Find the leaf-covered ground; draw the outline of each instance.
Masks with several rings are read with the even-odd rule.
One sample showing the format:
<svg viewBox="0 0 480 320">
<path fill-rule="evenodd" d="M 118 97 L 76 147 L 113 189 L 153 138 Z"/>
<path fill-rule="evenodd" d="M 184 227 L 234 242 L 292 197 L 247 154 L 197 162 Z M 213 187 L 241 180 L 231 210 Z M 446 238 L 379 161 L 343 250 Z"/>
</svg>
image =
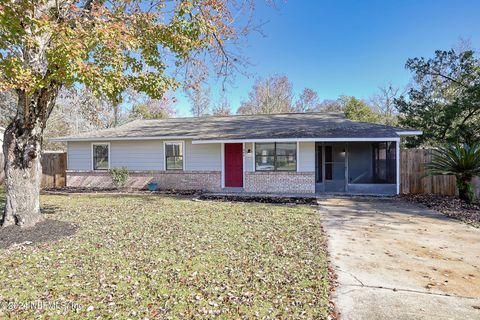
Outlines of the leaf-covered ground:
<svg viewBox="0 0 480 320">
<path fill-rule="evenodd" d="M 401 196 L 408 201 L 419 203 L 424 205 L 434 210 L 438 211 L 451 218 L 457 219 L 462 221 L 475 227 L 480 228 L 480 201 L 477 199 L 474 203 L 469 204 L 456 197 L 427 194 L 409 194 Z"/>
<path fill-rule="evenodd" d="M 328 278 L 324 240 L 318 215 L 313 207 L 200 201 L 164 196 L 44 195 L 41 203 L 47 210 L 49 218 L 75 223 L 78 227 L 77 234 L 59 241 L 0 250 L 0 317 L 25 318 L 146 318 L 178 319 L 189 318 L 249 319 L 298 318 L 319 319 L 328 317 Z"/>
</svg>

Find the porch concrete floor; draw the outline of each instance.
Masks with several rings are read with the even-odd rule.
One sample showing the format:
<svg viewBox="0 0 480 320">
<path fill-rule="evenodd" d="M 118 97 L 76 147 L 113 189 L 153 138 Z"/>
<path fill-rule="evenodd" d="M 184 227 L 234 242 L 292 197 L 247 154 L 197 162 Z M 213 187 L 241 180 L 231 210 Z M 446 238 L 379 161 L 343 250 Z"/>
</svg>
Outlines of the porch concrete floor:
<svg viewBox="0 0 480 320">
<path fill-rule="evenodd" d="M 338 275 L 339 285 L 335 293 L 334 298 L 342 319 L 480 319 L 480 230 L 414 204 L 407 203 L 397 198 L 342 198 L 328 199 L 319 199 L 320 210 L 327 235 L 332 264 Z"/>
</svg>

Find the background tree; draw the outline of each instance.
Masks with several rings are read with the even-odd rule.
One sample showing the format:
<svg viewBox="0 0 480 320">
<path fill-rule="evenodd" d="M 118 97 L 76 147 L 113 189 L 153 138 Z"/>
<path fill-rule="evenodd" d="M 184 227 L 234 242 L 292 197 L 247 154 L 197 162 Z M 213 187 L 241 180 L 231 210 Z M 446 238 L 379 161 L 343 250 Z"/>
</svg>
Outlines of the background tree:
<svg viewBox="0 0 480 320">
<path fill-rule="evenodd" d="M 165 119 L 174 116 L 176 112 L 174 106 L 176 103 L 176 99 L 168 96 L 166 96 L 161 99 L 152 99 L 148 97 L 142 102 L 136 103 L 131 109 L 129 115 L 129 120 L 144 119 L 144 120 L 153 119 Z"/>
<path fill-rule="evenodd" d="M 229 116 L 231 113 L 231 108 L 230 104 L 224 95 L 222 94 L 219 100 L 217 105 L 213 108 L 212 113 L 212 115 L 217 116 Z"/>
<path fill-rule="evenodd" d="M 248 95 L 248 99 L 241 102 L 241 105 L 237 111 L 237 114 L 267 114 L 276 113 L 293 112 L 294 108 L 292 107 L 293 93 L 292 85 L 287 76 L 275 75 L 265 79 L 258 78 Z"/>
<path fill-rule="evenodd" d="M 395 87 L 391 84 L 379 86 L 378 92 L 373 95 L 370 99 L 370 103 L 374 111 L 378 112 L 381 118 L 381 122 L 385 124 L 394 126 L 398 125 L 398 114 L 395 102 L 395 99 L 398 99 L 401 94 L 400 88 Z"/>
<path fill-rule="evenodd" d="M 473 50 L 458 53 L 453 50 L 448 51 L 436 51 L 434 58 L 414 58 L 407 61 L 406 68 L 414 73 L 414 84 L 408 92 L 408 98 L 402 96 L 394 101 L 401 114 L 400 121 L 402 125 L 423 130 L 423 135 L 407 139 L 407 146 L 414 147 L 421 145 L 434 145 L 438 143 L 451 142 L 463 142 L 471 144 L 480 140 L 480 61 Z"/>
<path fill-rule="evenodd" d="M 345 104 L 344 111 L 346 118 L 352 120 L 366 122 L 380 122 L 380 116 L 372 110 L 372 108 L 363 101 L 358 99 L 354 97 L 349 97 Z"/>
<path fill-rule="evenodd" d="M 339 98 L 340 99 L 333 100 L 327 99 L 322 101 L 318 106 L 318 111 L 325 112 L 339 112 L 343 113 L 344 111 L 345 105 L 344 101 L 343 101 Z"/>
<path fill-rule="evenodd" d="M 44 132 L 61 87 L 86 86 L 97 96 L 102 96 L 112 101 L 120 101 L 122 92 L 127 88 L 146 93 L 153 98 L 161 98 L 165 92 L 178 87 L 181 83 L 176 70 L 192 63 L 201 63 L 196 57 L 211 57 L 219 74 L 226 74 L 238 60 L 230 58 L 229 47 L 246 29 L 241 29 L 231 10 L 245 11 L 226 0 L 210 0 L 155 2 L 136 0 L 114 0 L 110 2 L 85 0 L 80 1 L 52 0 L 18 1 L 3 1 L 0 9 L 0 91 L 5 92 L 15 91 L 17 96 L 15 115 L 5 130 L 4 140 L 6 201 L 2 225 L 32 226 L 41 219 L 39 197 L 41 172 L 40 157 Z M 247 5 L 254 3 L 250 0 Z"/>
<path fill-rule="evenodd" d="M 309 112 L 318 111 L 319 109 L 319 103 L 318 94 L 315 90 L 308 88 L 304 88 L 304 89 L 301 94 L 297 100 L 295 104 L 295 111 L 298 112 Z"/>
<path fill-rule="evenodd" d="M 208 115 L 210 113 L 211 97 L 211 91 L 210 87 L 204 87 L 200 85 L 194 88 L 186 90 L 186 94 L 191 103 L 190 111 L 194 117 L 200 117 Z"/>
</svg>

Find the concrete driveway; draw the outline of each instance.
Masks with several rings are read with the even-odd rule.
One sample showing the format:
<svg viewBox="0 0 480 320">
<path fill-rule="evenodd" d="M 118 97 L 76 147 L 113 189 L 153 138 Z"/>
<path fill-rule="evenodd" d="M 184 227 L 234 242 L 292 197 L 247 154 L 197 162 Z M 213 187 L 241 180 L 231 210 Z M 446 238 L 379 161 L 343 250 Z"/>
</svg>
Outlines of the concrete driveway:
<svg viewBox="0 0 480 320">
<path fill-rule="evenodd" d="M 393 198 L 338 198 L 338 199 L 320 199 L 320 210 L 327 235 L 332 264 L 337 272 L 339 285 L 334 298 L 342 319 L 480 319 L 480 230 L 451 219 L 428 209 Z"/>
</svg>

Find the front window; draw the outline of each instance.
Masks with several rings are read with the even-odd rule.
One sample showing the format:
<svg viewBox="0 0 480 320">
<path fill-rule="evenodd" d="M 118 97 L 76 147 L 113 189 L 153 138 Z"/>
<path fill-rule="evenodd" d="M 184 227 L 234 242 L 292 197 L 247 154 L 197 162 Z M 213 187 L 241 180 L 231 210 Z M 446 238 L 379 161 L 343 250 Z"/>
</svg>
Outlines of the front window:
<svg viewBox="0 0 480 320">
<path fill-rule="evenodd" d="M 296 171 L 296 163 L 297 143 L 255 143 L 255 157 L 256 171 Z"/>
<path fill-rule="evenodd" d="M 169 143 L 165 143 L 165 154 L 166 160 L 165 162 L 166 166 L 166 170 L 183 170 L 183 143 L 181 142 L 167 142 Z"/>
<path fill-rule="evenodd" d="M 93 170 L 108 170 L 109 168 L 109 145 L 107 144 L 93 144 L 92 149 L 93 147 Z"/>
</svg>

